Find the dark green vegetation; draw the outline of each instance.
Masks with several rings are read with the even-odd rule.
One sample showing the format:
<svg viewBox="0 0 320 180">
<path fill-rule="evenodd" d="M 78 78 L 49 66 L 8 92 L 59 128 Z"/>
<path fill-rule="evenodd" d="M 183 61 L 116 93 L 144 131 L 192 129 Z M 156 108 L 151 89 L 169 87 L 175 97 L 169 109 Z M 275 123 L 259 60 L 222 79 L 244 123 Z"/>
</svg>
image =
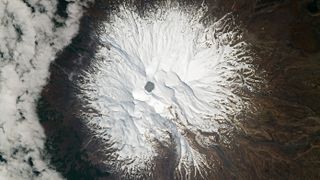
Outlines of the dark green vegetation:
<svg viewBox="0 0 320 180">
<path fill-rule="evenodd" d="M 63 114 L 62 114 L 55 109 L 43 98 L 38 100 L 37 110 L 41 122 L 44 127 L 51 127 L 46 131 L 48 139 L 45 144 L 46 150 L 49 155 L 51 164 L 68 179 L 73 180 L 85 180 L 96 179 L 100 177 L 107 176 L 108 173 L 102 171 L 98 168 L 94 166 L 88 161 L 88 157 L 85 151 L 81 149 L 81 144 L 82 140 L 79 136 L 79 132 L 69 126 L 65 125 L 62 121 L 64 118 Z M 27 161 L 32 165 L 32 160 Z M 5 162 L 5 158 L 3 161 Z"/>
<path fill-rule="evenodd" d="M 41 97 L 37 102 L 37 113 L 41 123 L 45 130 L 45 133 L 47 138 L 45 143 L 46 153 L 50 159 L 51 165 L 67 179 L 70 180 L 91 180 L 109 177 L 109 173 L 106 170 L 91 162 L 88 158 L 88 152 L 83 149 L 83 132 L 80 120 L 72 117 L 69 113 L 75 105 L 70 94 L 72 87 L 70 80 L 69 72 L 75 69 L 79 69 L 83 65 L 80 60 L 81 58 L 85 59 L 92 56 L 93 50 L 88 48 L 95 45 L 90 44 L 91 38 L 88 34 L 91 30 L 92 19 L 85 14 L 81 21 L 80 33 L 73 39 L 71 44 L 66 47 L 60 54 L 59 58 L 52 64 L 50 69 L 51 73 L 51 77 L 47 86 L 45 87 Z M 66 11 L 69 2 L 63 0 L 59 0 L 58 8 L 56 13 L 63 18 L 69 17 Z M 57 21 L 55 26 L 63 26 L 64 24 Z M 77 62 L 78 66 L 75 67 L 73 59 Z M 32 160 L 28 162 L 32 164 Z"/>
</svg>

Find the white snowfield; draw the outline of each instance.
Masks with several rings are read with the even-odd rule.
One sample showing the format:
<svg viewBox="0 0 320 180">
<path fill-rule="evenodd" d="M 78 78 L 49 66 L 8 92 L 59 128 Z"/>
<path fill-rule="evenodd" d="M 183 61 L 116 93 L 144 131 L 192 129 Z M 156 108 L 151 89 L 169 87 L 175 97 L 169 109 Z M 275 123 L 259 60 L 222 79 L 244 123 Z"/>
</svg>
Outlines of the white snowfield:
<svg viewBox="0 0 320 180">
<path fill-rule="evenodd" d="M 67 8 L 68 18 L 64 19 L 56 14 L 57 1 L 53 0 L 0 0 L 0 154 L 3 160 L 0 163 L 0 180 L 16 180 L 37 179 L 54 180 L 61 179 L 61 175 L 48 166 L 48 162 L 45 161 L 43 152 L 45 136 L 36 114 L 36 107 L 35 103 L 43 87 L 46 83 L 49 76 L 48 68 L 50 63 L 54 60 L 57 52 L 62 49 L 71 42 L 71 40 L 78 31 L 79 23 L 85 3 L 77 1 L 71 1 Z M 54 27 L 53 18 L 64 25 L 60 27 Z"/>
<path fill-rule="evenodd" d="M 106 144 L 105 149 L 112 152 L 112 158 L 104 163 L 113 167 L 115 171 L 130 177 L 136 177 L 140 172 L 152 173 L 156 158 L 162 155 L 158 145 L 159 143 L 166 147 L 173 147 L 176 155 L 176 174 L 183 179 L 192 179 L 191 175 L 206 176 L 206 169 L 213 166 L 206 159 L 206 155 L 201 149 L 207 149 L 215 142 L 204 134 L 219 133 L 219 129 L 230 128 L 227 124 L 237 125 L 237 115 L 251 104 L 238 95 L 237 91 L 244 88 L 253 91 L 257 78 L 252 64 L 253 54 L 250 50 L 250 45 L 243 40 L 242 32 L 231 14 L 227 14 L 220 19 L 211 21 L 206 25 L 200 22 L 206 12 L 206 7 L 195 9 L 176 6 L 165 5 L 149 11 L 142 18 L 133 7 L 121 6 L 119 11 L 113 14 L 110 21 L 104 24 L 106 31 L 101 38 L 104 44 L 100 47 L 93 64 L 89 69 L 83 72 L 84 81 L 78 82 L 83 92 L 78 96 L 90 108 L 97 110 L 100 114 L 83 112 L 82 116 L 94 134 Z M 145 89 L 147 82 L 153 83 L 154 88 Z M 194 134 L 194 138 L 187 134 Z"/>
</svg>

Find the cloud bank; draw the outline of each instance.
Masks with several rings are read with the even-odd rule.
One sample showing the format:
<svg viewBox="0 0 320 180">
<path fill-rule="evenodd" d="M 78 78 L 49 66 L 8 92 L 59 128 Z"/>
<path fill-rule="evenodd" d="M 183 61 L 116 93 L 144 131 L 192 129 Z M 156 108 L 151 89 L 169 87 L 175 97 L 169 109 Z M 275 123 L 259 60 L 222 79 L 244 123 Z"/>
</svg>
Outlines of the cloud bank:
<svg viewBox="0 0 320 180">
<path fill-rule="evenodd" d="M 43 87 L 46 83 L 49 76 L 49 64 L 55 59 L 55 55 L 67 45 L 71 42 L 78 30 L 79 22 L 87 2 L 79 1 L 68 1 L 65 16 L 60 16 L 57 12 L 58 1 L 36 0 L 1 0 L 0 3 L 0 179 L 61 179 L 61 176 L 53 169 L 49 167 L 45 159 L 45 154 L 43 153 L 45 136 L 42 128 L 38 121 L 36 113 L 35 103 Z"/>
</svg>

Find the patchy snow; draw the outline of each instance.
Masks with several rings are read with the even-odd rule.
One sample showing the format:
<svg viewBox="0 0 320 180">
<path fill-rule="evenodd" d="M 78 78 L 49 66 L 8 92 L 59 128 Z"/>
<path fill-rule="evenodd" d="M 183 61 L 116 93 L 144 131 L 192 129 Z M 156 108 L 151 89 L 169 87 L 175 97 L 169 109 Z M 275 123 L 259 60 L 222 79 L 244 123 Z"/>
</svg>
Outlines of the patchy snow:
<svg viewBox="0 0 320 180">
<path fill-rule="evenodd" d="M 29 179 L 61 179 L 61 176 L 54 170 L 48 166 L 43 153 L 45 136 L 37 117 L 35 103 L 43 87 L 47 81 L 49 74 L 48 70 L 50 62 L 54 60 L 55 54 L 69 43 L 78 30 L 80 17 L 81 17 L 85 3 L 76 1 L 71 1 L 67 8 L 68 18 L 64 19 L 55 14 L 56 11 L 57 1 L 40 0 L 0 0 L 0 156 L 2 160 L 0 163 L 0 179 L 10 180 Z M 64 26 L 59 27 L 55 27 L 53 19 L 59 19 Z"/>
<path fill-rule="evenodd" d="M 206 12 L 206 6 L 196 10 L 179 6 L 164 5 L 149 11 L 142 18 L 133 7 L 121 6 L 119 11 L 111 16 L 111 21 L 104 24 L 106 31 L 101 39 L 104 43 L 97 53 L 92 66 L 83 73 L 84 81 L 78 82 L 83 92 L 78 96 L 90 108 L 97 110 L 92 113 L 84 113 L 82 116 L 95 135 L 106 143 L 106 149 L 112 150 L 112 158 L 105 163 L 113 166 L 116 171 L 136 177 L 137 172 L 152 172 L 155 158 L 161 155 L 157 145 L 159 142 L 168 147 L 173 144 L 178 164 L 175 170 L 187 173 L 181 176 L 189 178 L 192 170 L 201 175 L 205 173 L 205 169 L 210 163 L 206 161 L 206 155 L 202 153 L 191 137 L 186 134 L 190 132 L 196 135 L 197 142 L 207 149 L 211 141 L 201 133 L 219 133 L 219 129 L 224 127 L 227 122 L 236 121 L 235 116 L 247 107 L 247 103 L 235 92 L 242 88 L 252 89 L 256 80 L 254 68 L 251 64 L 253 58 L 248 44 L 243 41 L 242 33 L 231 14 L 227 14 L 219 20 L 213 21 L 205 26 L 200 22 Z M 155 86 L 149 91 L 145 89 L 149 81 Z"/>
</svg>

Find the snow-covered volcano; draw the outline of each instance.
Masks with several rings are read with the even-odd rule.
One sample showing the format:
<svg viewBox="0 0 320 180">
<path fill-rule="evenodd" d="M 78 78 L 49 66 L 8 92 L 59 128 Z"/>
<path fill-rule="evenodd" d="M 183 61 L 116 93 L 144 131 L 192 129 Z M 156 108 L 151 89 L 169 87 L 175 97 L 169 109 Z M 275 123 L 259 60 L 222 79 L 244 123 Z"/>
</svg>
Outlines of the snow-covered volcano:
<svg viewBox="0 0 320 180">
<path fill-rule="evenodd" d="M 84 111 L 81 116 L 93 134 L 105 144 L 105 151 L 111 152 L 105 163 L 116 171 L 128 176 L 136 177 L 144 172 L 151 174 L 157 168 L 156 161 L 164 157 L 168 150 L 174 151 L 174 158 L 170 159 L 177 177 L 190 178 L 194 176 L 205 177 L 207 172 L 213 165 L 207 150 L 214 142 L 213 134 L 220 134 L 220 129 L 232 129 L 237 123 L 237 115 L 249 105 L 237 93 L 242 89 L 252 90 L 256 78 L 253 65 L 251 65 L 252 55 L 249 45 L 242 40 L 242 32 L 230 13 L 221 18 L 205 17 L 206 7 L 195 9 L 180 6 L 166 5 L 159 6 L 156 10 L 148 10 L 142 17 L 134 7 L 121 6 L 118 11 L 111 16 L 109 21 L 104 23 L 105 33 L 100 37 L 102 44 L 95 56 L 92 65 L 82 73 L 84 80 L 78 82 L 81 92 L 79 98 L 88 110 Z M 202 23 L 207 18 L 206 24 Z"/>
</svg>

